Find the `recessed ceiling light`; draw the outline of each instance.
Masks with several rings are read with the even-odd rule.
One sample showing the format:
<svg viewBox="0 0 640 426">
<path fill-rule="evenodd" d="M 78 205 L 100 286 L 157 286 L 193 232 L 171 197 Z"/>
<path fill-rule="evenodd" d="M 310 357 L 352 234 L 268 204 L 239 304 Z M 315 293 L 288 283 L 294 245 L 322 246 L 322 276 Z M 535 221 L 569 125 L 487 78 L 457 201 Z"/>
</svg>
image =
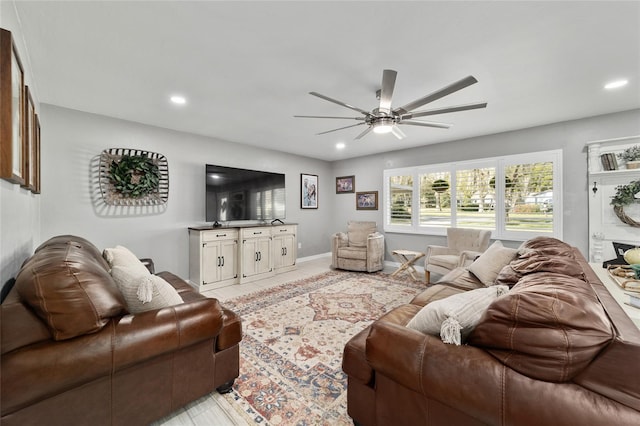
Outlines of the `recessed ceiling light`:
<svg viewBox="0 0 640 426">
<path fill-rule="evenodd" d="M 341 142 L 336 144 L 336 149 L 344 149 L 346 145 L 344 145 L 346 144 Z"/>
<path fill-rule="evenodd" d="M 603 87 L 606 89 L 613 89 L 622 87 L 628 84 L 628 80 L 624 79 L 620 79 L 622 80 L 618 80 L 612 81 L 608 83 Z"/>
<path fill-rule="evenodd" d="M 181 105 L 186 104 L 186 100 L 183 96 L 175 95 L 173 97 L 172 95 L 170 99 L 173 103 Z"/>
</svg>

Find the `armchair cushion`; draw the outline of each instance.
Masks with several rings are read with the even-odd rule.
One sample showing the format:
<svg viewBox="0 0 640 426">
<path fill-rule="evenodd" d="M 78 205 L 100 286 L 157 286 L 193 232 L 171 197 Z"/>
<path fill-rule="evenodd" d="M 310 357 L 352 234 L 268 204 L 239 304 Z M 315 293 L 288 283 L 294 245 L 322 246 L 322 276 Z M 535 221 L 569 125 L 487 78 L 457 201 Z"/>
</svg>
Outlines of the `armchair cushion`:
<svg viewBox="0 0 640 426">
<path fill-rule="evenodd" d="M 367 258 L 367 252 L 366 247 L 352 247 L 342 247 L 337 249 L 338 257 L 343 258 L 349 259 L 353 259 L 366 260 Z"/>
<path fill-rule="evenodd" d="M 349 246 L 358 247 L 366 247 L 367 239 L 370 233 L 375 233 L 377 229 L 375 222 L 366 222 L 350 221 L 348 224 L 348 233 Z"/>
<path fill-rule="evenodd" d="M 431 265 L 440 266 L 445 268 L 451 270 L 458 266 L 460 259 L 460 255 L 436 255 L 429 258 L 429 264 Z"/>
</svg>

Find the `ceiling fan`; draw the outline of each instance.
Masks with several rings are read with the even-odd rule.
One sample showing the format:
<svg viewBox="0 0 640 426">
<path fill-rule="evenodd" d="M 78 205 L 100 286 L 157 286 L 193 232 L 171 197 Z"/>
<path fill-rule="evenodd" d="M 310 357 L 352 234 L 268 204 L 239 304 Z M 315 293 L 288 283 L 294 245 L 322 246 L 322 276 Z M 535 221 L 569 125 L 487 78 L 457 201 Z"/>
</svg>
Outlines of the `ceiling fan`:
<svg viewBox="0 0 640 426">
<path fill-rule="evenodd" d="M 293 117 L 300 118 L 345 119 L 362 121 L 359 123 L 318 133 L 320 135 L 366 124 L 367 128 L 354 139 L 360 139 L 373 130 L 376 133 L 391 133 L 399 139 L 403 139 L 406 135 L 399 129 L 398 124 L 449 129 L 451 125 L 445 123 L 413 120 L 419 117 L 483 108 L 487 107 L 487 103 L 477 103 L 420 111 L 415 111 L 415 109 L 476 83 L 478 81 L 472 76 L 466 77 L 443 88 L 398 108 L 391 109 L 391 104 L 397 73 L 393 70 L 384 70 L 381 89 L 377 91 L 376 95 L 380 102 L 379 106 L 370 112 L 316 92 L 309 92 L 309 94 L 350 109 L 363 114 L 357 117 L 296 115 Z"/>
</svg>

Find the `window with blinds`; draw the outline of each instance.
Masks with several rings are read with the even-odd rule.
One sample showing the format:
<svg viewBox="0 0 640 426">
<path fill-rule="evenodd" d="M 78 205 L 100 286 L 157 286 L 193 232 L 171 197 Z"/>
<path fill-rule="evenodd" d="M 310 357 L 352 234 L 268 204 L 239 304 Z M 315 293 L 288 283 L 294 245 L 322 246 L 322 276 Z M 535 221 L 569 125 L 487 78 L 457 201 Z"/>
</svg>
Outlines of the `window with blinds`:
<svg viewBox="0 0 640 426">
<path fill-rule="evenodd" d="M 549 151 L 400 169 L 384 171 L 384 186 L 385 232 L 417 233 L 443 235 L 448 227 L 492 229 L 492 237 L 517 240 L 530 238 L 534 235 L 547 235 L 562 238 L 561 213 L 562 189 L 561 180 L 562 150 Z M 414 205 L 420 208 L 412 209 Z"/>
</svg>

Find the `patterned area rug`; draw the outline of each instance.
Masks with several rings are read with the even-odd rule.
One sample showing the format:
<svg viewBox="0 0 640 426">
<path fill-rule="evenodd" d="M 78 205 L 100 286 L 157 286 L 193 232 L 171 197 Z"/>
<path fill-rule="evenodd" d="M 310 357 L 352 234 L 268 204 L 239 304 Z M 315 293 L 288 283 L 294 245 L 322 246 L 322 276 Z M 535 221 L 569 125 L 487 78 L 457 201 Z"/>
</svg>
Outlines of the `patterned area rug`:
<svg viewBox="0 0 640 426">
<path fill-rule="evenodd" d="M 383 273 L 372 274 L 333 271 L 226 301 L 224 305 L 242 316 L 244 333 L 240 353 L 240 376 L 236 381 L 232 392 L 224 396 L 232 407 L 250 423 L 269 425 L 352 425 L 352 421 L 346 411 L 346 377 L 341 368 L 343 348 L 349 339 L 387 311 L 409 301 L 425 287 L 421 284 L 394 279 Z"/>
</svg>

